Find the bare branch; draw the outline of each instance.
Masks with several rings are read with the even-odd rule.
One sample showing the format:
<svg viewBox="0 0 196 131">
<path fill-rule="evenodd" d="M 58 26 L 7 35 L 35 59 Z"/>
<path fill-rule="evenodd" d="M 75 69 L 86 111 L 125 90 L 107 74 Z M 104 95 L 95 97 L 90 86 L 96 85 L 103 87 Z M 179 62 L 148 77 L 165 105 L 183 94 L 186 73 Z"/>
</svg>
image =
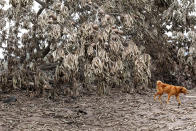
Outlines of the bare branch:
<svg viewBox="0 0 196 131">
<path fill-rule="evenodd" d="M 37 13 L 37 19 L 39 16 L 45 8 L 46 7 L 42 7 L 42 9 L 41 7 Z"/>
<path fill-rule="evenodd" d="M 59 64 L 57 63 L 51 63 L 47 64 L 43 64 L 38 67 L 39 68 L 42 70 L 50 70 L 56 68 L 56 66 Z"/>
<path fill-rule="evenodd" d="M 34 0 L 42 6 L 42 9 L 41 7 L 37 13 L 37 17 L 39 17 L 39 16 L 42 12 L 47 6 L 47 3 L 44 2 L 39 0 Z"/>
<path fill-rule="evenodd" d="M 42 1 L 38 0 L 35 0 L 35 1 L 44 7 L 46 6 L 46 3 Z"/>
</svg>

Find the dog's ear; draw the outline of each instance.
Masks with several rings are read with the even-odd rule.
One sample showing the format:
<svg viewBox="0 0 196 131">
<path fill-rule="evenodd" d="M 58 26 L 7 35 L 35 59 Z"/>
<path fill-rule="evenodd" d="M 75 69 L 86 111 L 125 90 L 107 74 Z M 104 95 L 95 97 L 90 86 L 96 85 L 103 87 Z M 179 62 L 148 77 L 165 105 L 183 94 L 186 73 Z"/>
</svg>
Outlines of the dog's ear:
<svg viewBox="0 0 196 131">
<path fill-rule="evenodd" d="M 181 86 L 181 90 L 184 90 L 185 87 Z"/>
<path fill-rule="evenodd" d="M 183 88 L 184 87 L 180 86 L 180 92 L 183 92 Z"/>
<path fill-rule="evenodd" d="M 181 86 L 180 88 L 180 92 L 183 93 L 187 93 L 187 89 L 185 87 Z"/>
</svg>

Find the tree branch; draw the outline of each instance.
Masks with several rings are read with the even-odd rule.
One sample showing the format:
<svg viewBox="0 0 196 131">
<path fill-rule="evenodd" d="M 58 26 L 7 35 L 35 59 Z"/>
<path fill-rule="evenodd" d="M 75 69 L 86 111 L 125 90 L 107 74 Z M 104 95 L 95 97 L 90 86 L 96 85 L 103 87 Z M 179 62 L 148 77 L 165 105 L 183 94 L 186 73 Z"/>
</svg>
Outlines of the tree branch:
<svg viewBox="0 0 196 131">
<path fill-rule="evenodd" d="M 43 6 L 41 7 L 46 7 L 46 3 L 42 1 L 38 0 L 34 0 L 41 5 Z"/>
<path fill-rule="evenodd" d="M 42 50 L 42 58 L 44 58 L 50 51 L 50 47 L 51 43 L 50 42 L 46 48 Z"/>
<path fill-rule="evenodd" d="M 39 0 L 34 0 L 42 6 L 42 9 L 41 7 L 37 13 L 37 19 L 38 17 L 47 6 L 47 3 L 44 2 Z"/>
<path fill-rule="evenodd" d="M 42 7 L 42 9 L 41 7 L 37 13 L 37 19 L 39 16 L 45 8 L 46 7 Z"/>
</svg>

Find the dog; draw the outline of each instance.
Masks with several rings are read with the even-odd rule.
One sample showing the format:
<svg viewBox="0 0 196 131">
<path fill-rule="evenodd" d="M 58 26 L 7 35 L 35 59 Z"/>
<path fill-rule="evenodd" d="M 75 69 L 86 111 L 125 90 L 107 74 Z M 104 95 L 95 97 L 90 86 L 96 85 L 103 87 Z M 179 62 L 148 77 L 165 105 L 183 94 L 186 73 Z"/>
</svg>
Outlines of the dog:
<svg viewBox="0 0 196 131">
<path fill-rule="evenodd" d="M 168 105 L 169 103 L 170 97 L 173 95 L 177 96 L 176 97 L 177 102 L 178 100 L 178 105 L 181 105 L 181 100 L 180 102 L 179 94 L 182 93 L 186 95 L 187 93 L 187 89 L 185 87 L 181 86 L 176 86 L 164 83 L 159 80 L 156 82 L 156 87 L 157 91 L 154 96 L 154 100 L 156 100 L 156 96 L 159 95 L 159 100 L 162 105 L 162 103 L 161 96 L 165 93 L 169 94 L 168 95 L 168 98 L 166 102 L 167 102 Z"/>
</svg>

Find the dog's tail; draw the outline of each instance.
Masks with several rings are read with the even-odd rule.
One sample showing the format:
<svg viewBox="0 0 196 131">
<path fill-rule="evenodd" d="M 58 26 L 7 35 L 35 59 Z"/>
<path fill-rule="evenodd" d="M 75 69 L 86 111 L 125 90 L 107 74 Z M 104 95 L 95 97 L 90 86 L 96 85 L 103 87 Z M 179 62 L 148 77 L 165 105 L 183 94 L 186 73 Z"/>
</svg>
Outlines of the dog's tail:
<svg viewBox="0 0 196 131">
<path fill-rule="evenodd" d="M 156 84 L 158 85 L 162 83 L 159 79 Z"/>
<path fill-rule="evenodd" d="M 158 88 L 161 83 L 162 83 L 159 79 L 156 83 L 156 88 L 158 92 Z"/>
</svg>

